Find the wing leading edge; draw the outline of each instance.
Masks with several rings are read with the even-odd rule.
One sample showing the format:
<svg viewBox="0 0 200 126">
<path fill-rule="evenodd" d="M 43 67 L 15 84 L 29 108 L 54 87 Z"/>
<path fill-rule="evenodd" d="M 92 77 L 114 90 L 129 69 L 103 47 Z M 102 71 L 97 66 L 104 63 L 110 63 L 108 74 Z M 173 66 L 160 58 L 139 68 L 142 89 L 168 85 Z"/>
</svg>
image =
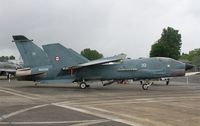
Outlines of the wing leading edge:
<svg viewBox="0 0 200 126">
<path fill-rule="evenodd" d="M 126 58 L 126 55 L 124 54 L 121 54 L 111 57 L 104 58 L 96 60 L 91 61 L 86 63 L 75 65 L 77 66 L 64 67 L 63 70 L 76 69 L 80 68 L 85 67 L 96 65 L 99 65 L 107 63 L 120 61 Z"/>
</svg>

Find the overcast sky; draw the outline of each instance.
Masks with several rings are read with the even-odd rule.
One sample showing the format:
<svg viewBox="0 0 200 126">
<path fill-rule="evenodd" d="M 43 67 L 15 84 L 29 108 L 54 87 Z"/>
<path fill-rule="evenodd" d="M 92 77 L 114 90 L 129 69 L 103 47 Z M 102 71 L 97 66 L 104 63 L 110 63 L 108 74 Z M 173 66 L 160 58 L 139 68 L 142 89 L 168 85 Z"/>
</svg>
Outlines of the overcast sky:
<svg viewBox="0 0 200 126">
<path fill-rule="evenodd" d="M 110 56 L 121 53 L 126 53 L 130 58 L 148 57 L 151 45 L 161 37 L 162 29 L 169 26 L 179 30 L 182 35 L 182 52 L 187 52 L 195 48 L 200 48 L 200 0 L 0 0 L 0 55 L 14 55 L 18 57 L 19 55 L 18 51 L 14 43 L 10 42 L 12 41 L 11 35 L 22 34 L 35 41 L 35 43 L 40 46 L 44 44 L 53 43 L 60 43 L 67 47 L 79 52 L 85 48 L 95 49 L 102 53 L 105 56 Z"/>
</svg>

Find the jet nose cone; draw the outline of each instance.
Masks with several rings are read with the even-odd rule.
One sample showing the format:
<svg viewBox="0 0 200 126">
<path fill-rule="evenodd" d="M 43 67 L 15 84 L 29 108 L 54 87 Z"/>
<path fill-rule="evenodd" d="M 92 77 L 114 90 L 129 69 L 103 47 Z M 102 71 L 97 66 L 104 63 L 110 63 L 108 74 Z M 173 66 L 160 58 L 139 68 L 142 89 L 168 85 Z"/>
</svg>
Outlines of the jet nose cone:
<svg viewBox="0 0 200 126">
<path fill-rule="evenodd" d="M 191 64 L 186 63 L 185 65 L 185 69 L 186 71 L 192 69 L 194 66 Z"/>
</svg>

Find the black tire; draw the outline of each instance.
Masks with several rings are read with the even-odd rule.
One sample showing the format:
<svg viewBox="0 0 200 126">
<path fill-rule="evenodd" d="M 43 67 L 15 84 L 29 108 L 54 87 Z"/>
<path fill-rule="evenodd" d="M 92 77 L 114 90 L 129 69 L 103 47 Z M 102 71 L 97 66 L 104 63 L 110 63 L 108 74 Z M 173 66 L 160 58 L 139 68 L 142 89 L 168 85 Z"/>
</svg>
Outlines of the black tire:
<svg viewBox="0 0 200 126">
<path fill-rule="evenodd" d="M 143 83 L 143 81 L 140 81 L 141 86 Z"/>
<path fill-rule="evenodd" d="M 169 85 L 169 80 L 167 80 L 166 83 L 166 85 Z"/>
<path fill-rule="evenodd" d="M 11 74 L 8 73 L 7 75 L 7 79 L 10 79 L 11 78 Z"/>
<path fill-rule="evenodd" d="M 80 83 L 79 87 L 81 88 L 79 89 L 85 89 L 87 86 L 85 82 L 81 82 L 83 83 Z"/>
<path fill-rule="evenodd" d="M 142 87 L 143 90 L 148 90 L 148 86 L 149 87 L 147 84 L 143 84 Z"/>
</svg>

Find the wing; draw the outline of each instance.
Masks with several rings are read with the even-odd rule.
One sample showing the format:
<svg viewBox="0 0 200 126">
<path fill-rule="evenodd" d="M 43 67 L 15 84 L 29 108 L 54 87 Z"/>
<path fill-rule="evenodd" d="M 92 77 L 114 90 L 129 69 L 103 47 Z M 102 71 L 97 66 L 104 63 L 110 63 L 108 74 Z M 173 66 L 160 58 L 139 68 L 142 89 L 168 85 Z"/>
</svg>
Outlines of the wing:
<svg viewBox="0 0 200 126">
<path fill-rule="evenodd" d="M 13 73 L 17 71 L 14 69 L 4 69 L 0 68 L 0 71 L 8 72 Z"/>
<path fill-rule="evenodd" d="M 126 55 L 124 54 L 120 54 L 112 57 L 104 58 L 96 60 L 91 61 L 86 63 L 75 65 L 77 66 L 65 67 L 64 66 L 63 70 L 76 69 L 89 66 L 98 65 L 99 65 L 107 63 L 120 61 L 124 59 L 125 59 Z"/>
</svg>

